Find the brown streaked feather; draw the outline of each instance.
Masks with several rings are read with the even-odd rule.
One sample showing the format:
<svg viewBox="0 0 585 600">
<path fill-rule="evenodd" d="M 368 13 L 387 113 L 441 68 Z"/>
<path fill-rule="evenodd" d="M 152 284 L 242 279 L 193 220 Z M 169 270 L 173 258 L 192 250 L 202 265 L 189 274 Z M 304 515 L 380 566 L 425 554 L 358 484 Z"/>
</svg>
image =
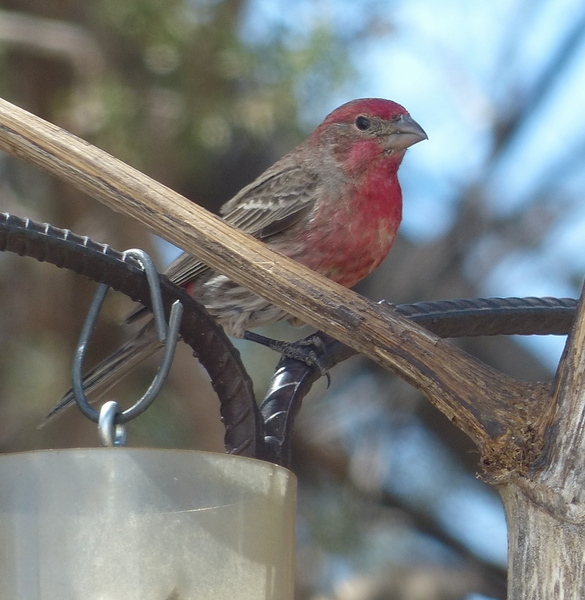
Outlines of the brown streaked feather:
<svg viewBox="0 0 585 600">
<path fill-rule="evenodd" d="M 272 236 L 282 232 L 290 228 L 304 218 L 309 216 L 313 209 L 312 204 L 308 204 L 295 212 L 292 212 L 269 223 L 261 230 L 257 236 L 260 239 L 264 240 Z"/>
<path fill-rule="evenodd" d="M 244 188 L 233 198 L 221 207 L 221 213 L 224 220 L 239 229 L 259 239 L 264 240 L 291 227 L 309 214 L 313 209 L 320 179 L 316 173 L 305 172 L 302 177 L 298 177 L 299 165 L 283 168 L 282 162 L 289 157 L 285 157 L 282 161 L 278 162 L 251 184 Z M 176 285 L 186 285 L 209 270 L 208 266 L 186 253 L 182 253 L 165 269 L 165 275 Z M 148 311 L 144 307 L 140 307 L 126 317 L 125 322 L 129 324 L 141 319 Z"/>
<path fill-rule="evenodd" d="M 243 189 L 222 207 L 221 212 L 224 220 L 235 227 L 257 238 L 264 240 L 291 227 L 310 213 L 314 206 L 319 180 L 318 174 L 304 172 L 301 178 L 297 172 L 303 167 L 297 165 L 284 169 L 282 164 L 277 163 L 251 184 Z M 168 278 L 178 285 L 184 285 L 197 278 L 209 268 L 205 265 L 184 252 L 164 271 Z"/>
</svg>

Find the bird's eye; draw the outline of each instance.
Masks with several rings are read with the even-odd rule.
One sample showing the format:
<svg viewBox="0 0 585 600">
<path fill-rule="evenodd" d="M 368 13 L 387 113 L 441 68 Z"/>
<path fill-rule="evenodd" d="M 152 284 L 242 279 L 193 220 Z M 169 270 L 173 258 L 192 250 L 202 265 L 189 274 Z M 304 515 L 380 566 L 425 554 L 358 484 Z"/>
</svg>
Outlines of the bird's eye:
<svg viewBox="0 0 585 600">
<path fill-rule="evenodd" d="M 357 128 L 361 131 L 365 131 L 369 129 L 371 125 L 371 123 L 370 119 L 365 116 L 361 115 L 356 118 L 355 123 Z"/>
</svg>

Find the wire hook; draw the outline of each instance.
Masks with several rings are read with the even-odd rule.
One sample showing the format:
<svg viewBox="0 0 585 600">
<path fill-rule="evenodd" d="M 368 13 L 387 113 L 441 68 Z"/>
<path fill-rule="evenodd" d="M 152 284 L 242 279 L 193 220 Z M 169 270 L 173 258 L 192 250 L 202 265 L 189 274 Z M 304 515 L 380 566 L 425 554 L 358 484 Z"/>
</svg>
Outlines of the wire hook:
<svg viewBox="0 0 585 600">
<path fill-rule="evenodd" d="M 133 406 L 122 412 L 115 411 L 114 416 L 115 425 L 121 425 L 142 414 L 152 403 L 161 390 L 169 373 L 179 335 L 179 330 L 183 309 L 182 303 L 178 299 L 172 304 L 168 327 L 166 323 L 159 283 L 159 276 L 150 257 L 142 250 L 131 249 L 125 252 L 125 256 L 130 256 L 140 263 L 146 274 L 150 289 L 153 315 L 158 338 L 161 342 L 165 342 L 163 355 L 159 369 L 151 384 L 145 393 Z M 110 286 L 100 283 L 89 310 L 80 335 L 73 362 L 72 371 L 72 388 L 77 404 L 85 416 L 94 422 L 100 423 L 100 413 L 90 405 L 83 388 L 83 364 L 88 344 L 96 324 L 98 316 Z"/>
</svg>

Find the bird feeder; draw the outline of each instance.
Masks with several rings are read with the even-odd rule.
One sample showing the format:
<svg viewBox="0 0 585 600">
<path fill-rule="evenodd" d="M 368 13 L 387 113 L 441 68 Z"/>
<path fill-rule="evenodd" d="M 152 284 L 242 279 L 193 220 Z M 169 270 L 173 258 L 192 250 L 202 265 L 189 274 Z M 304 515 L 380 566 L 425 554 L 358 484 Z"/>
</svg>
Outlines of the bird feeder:
<svg viewBox="0 0 585 600">
<path fill-rule="evenodd" d="M 0 456 L 0 600 L 235 600 L 293 600 L 295 477 L 287 470 L 271 463 L 236 456 L 189 451 L 116 448 L 85 449 L 27 452 Z"/>
<path fill-rule="evenodd" d="M 223 351 L 227 338 L 214 322 L 203 332 L 189 319 L 203 319 L 196 306 L 181 319 L 182 307 L 193 302 L 184 294 L 179 305 L 173 299 L 169 326 L 163 323 L 165 348 L 162 366 L 146 394 L 131 408 L 121 412 L 116 402 L 106 402 L 98 414 L 85 397 L 80 375 L 86 346 L 108 286 L 104 283 L 98 290 L 82 332 L 73 367 L 74 395 L 84 414 L 97 422 L 103 448 L 39 451 L 0 455 L 0 600 L 293 600 L 293 587 L 296 481 L 294 475 L 279 465 L 249 457 L 179 450 L 126 448 L 123 424 L 145 410 L 163 384 L 179 334 L 187 342 L 191 331 L 197 331 L 211 347 L 219 347 L 222 361 L 214 361 L 211 351 L 201 354 L 219 374 L 216 389 L 224 399 L 221 412 L 227 425 L 234 414 L 237 422 L 231 433 L 244 426 L 243 440 L 248 441 L 257 416 L 236 402 L 243 391 L 234 384 L 226 368 L 235 355 Z M 148 256 L 138 253 L 149 284 L 143 289 L 132 284 L 132 277 L 145 277 L 135 264 L 129 278 L 115 276 L 118 268 L 130 267 L 109 248 L 84 239 L 73 250 L 92 253 L 108 264 L 108 274 L 122 287 L 131 285 L 138 300 L 142 292 L 148 305 L 150 288 L 155 319 L 165 320 L 160 288 L 168 289 L 168 282 L 160 281 Z M 61 264 L 68 253 L 46 251 L 46 243 L 70 243 L 80 241 L 72 233 L 5 217 L 25 235 L 26 245 L 15 243 L 24 253 L 40 248 L 39 255 Z M 91 269 L 91 255 L 74 261 L 88 271 L 104 274 L 106 269 Z M 223 392 L 231 389 L 235 397 Z"/>
</svg>

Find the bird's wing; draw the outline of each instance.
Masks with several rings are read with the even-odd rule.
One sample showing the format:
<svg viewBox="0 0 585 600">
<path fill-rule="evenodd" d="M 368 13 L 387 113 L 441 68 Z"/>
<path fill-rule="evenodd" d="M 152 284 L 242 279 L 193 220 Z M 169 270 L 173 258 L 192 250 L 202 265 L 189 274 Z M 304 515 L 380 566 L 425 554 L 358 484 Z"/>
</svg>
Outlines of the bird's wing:
<svg viewBox="0 0 585 600">
<path fill-rule="evenodd" d="M 277 163 L 251 184 L 243 189 L 231 200 L 222 207 L 221 213 L 225 221 L 245 232 L 262 239 L 281 232 L 295 224 L 313 208 L 318 180 L 317 175 L 298 165 L 283 168 Z"/>
<path fill-rule="evenodd" d="M 221 213 L 224 220 L 235 227 L 259 239 L 265 239 L 289 228 L 313 210 L 319 178 L 316 174 L 309 173 L 298 165 L 285 168 L 282 162 L 278 162 L 252 183 L 243 189 L 221 208 Z M 202 274 L 208 267 L 196 259 L 184 253 L 171 263 L 165 273 L 176 285 L 185 285 Z"/>
</svg>

